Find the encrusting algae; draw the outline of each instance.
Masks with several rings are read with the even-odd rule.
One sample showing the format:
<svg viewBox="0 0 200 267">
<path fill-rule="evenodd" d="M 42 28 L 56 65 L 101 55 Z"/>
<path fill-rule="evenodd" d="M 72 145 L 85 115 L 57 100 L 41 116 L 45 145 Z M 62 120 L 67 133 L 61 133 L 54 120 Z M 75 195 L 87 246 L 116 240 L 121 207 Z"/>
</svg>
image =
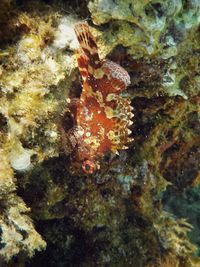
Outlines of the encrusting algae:
<svg viewBox="0 0 200 267">
<path fill-rule="evenodd" d="M 199 254 L 199 240 L 193 236 L 199 236 L 198 216 L 199 152 L 199 81 L 200 73 L 199 54 L 200 48 L 199 19 L 199 1 L 134 1 L 128 0 L 104 1 L 100 0 L 80 1 L 48 1 L 2 0 L 0 6 L 0 265 L 4 267 L 65 266 L 161 267 L 168 266 L 195 267 L 200 265 Z M 77 133 L 76 128 L 80 131 L 78 147 L 76 141 L 74 148 L 70 142 L 69 132 Z M 188 215 L 185 211 L 185 202 L 193 212 Z M 81 164 L 86 172 L 93 172 L 89 176 L 80 168 Z M 87 101 L 89 96 L 93 101 L 93 106 Z M 103 131 L 107 133 L 107 140 L 105 143 Z M 134 118 L 132 118 L 132 107 L 134 107 Z M 95 119 L 89 120 L 93 112 Z M 96 119 L 101 124 L 97 128 Z M 70 97 L 71 104 L 66 103 Z M 82 38 L 85 33 L 88 38 Z M 128 141 L 134 138 L 134 142 Z"/>
</svg>

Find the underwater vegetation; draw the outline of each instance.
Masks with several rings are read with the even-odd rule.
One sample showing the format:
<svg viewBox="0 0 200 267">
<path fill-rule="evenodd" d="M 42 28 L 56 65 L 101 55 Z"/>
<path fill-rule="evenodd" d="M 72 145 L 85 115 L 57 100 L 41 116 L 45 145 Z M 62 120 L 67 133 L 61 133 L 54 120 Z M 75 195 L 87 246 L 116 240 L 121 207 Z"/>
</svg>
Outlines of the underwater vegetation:
<svg viewBox="0 0 200 267">
<path fill-rule="evenodd" d="M 0 0 L 0 267 L 28 267 L 39 266 L 62 267 L 66 266 L 153 267 L 196 267 L 200 266 L 199 211 L 200 121 L 199 111 L 200 103 L 200 1 L 190 0 L 160 1 L 156 0 L 140 1 L 127 0 L 53 1 Z M 100 168 L 95 167 L 91 174 L 87 174 L 88 166 L 82 169 L 75 163 L 80 161 L 80 155 L 75 153 L 72 157 L 73 146 L 68 137 L 63 140 L 63 134 L 72 131 L 74 124 L 74 109 L 70 107 L 68 99 L 84 99 L 83 104 L 88 108 L 86 100 L 88 96 L 81 88 L 88 74 L 82 73 L 83 81 L 80 76 L 76 60 L 86 57 L 76 50 L 79 46 L 74 29 L 76 25 L 87 25 L 87 33 L 95 38 L 95 43 L 91 42 L 96 54 L 89 59 L 90 78 L 95 77 L 92 67 L 105 59 L 113 63 L 105 64 L 104 69 L 110 75 L 110 66 L 125 76 L 124 85 L 116 84 L 123 90 L 111 97 L 123 104 L 114 109 L 119 119 L 115 133 L 125 133 L 117 136 L 109 147 L 99 152 L 90 146 L 90 163 L 97 160 Z M 128 149 L 122 149 L 128 138 L 135 140 L 128 144 Z M 84 118 L 79 114 L 81 128 L 85 127 Z M 101 93 L 105 92 L 105 81 L 100 85 Z M 90 85 L 95 85 L 94 80 L 90 79 Z M 97 116 L 105 124 L 105 118 Z M 80 140 L 79 147 L 86 145 Z M 108 129 L 112 130 L 113 126 L 110 122 Z M 125 112 L 135 113 L 133 117 Z M 119 149 L 118 154 L 112 153 Z M 110 90 L 110 83 L 106 89 Z M 99 100 L 103 96 L 98 94 Z"/>
</svg>

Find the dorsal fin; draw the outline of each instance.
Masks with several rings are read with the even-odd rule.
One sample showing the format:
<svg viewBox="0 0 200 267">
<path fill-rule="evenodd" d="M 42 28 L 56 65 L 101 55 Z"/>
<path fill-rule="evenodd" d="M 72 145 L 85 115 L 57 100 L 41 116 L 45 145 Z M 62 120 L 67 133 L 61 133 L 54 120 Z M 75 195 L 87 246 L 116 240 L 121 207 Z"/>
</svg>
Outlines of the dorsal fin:
<svg viewBox="0 0 200 267">
<path fill-rule="evenodd" d="M 88 59 L 88 63 L 91 67 L 96 69 L 100 67 L 101 65 L 98 53 L 98 50 L 94 36 L 91 33 L 88 25 L 86 22 L 82 22 L 75 25 L 75 32 L 81 48 L 83 52 L 87 57 Z"/>
<path fill-rule="evenodd" d="M 87 79 L 88 75 L 88 58 L 83 52 L 81 49 L 76 49 L 75 52 L 77 60 L 79 70 L 83 80 L 84 82 Z"/>
</svg>

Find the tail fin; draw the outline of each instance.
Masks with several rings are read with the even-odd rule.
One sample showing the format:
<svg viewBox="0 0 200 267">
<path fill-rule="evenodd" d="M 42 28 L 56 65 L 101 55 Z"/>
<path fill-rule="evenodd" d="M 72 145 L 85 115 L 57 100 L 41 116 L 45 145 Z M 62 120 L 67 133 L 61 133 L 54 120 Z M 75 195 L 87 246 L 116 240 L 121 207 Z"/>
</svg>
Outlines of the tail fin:
<svg viewBox="0 0 200 267">
<path fill-rule="evenodd" d="M 83 23 L 78 23 L 75 27 L 75 32 L 81 48 L 84 53 L 88 58 L 88 62 L 92 67 L 96 67 L 100 61 L 98 53 L 98 50 L 94 36 L 91 33 L 89 27 L 87 23 L 81 22 Z"/>
</svg>

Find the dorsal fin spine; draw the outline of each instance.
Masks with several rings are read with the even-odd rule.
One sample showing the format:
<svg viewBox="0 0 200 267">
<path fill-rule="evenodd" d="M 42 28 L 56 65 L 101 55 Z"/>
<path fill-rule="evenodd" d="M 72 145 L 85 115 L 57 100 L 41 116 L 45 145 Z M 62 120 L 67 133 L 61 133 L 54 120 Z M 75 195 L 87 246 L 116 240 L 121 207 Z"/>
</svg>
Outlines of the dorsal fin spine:
<svg viewBox="0 0 200 267">
<path fill-rule="evenodd" d="M 88 24 L 83 22 L 84 23 L 80 23 L 75 26 L 75 32 L 81 48 L 83 52 L 88 58 L 88 63 L 91 67 L 95 68 L 99 68 L 101 66 L 99 56 L 98 54 L 98 50 L 95 39 L 94 38 L 90 31 Z"/>
</svg>

